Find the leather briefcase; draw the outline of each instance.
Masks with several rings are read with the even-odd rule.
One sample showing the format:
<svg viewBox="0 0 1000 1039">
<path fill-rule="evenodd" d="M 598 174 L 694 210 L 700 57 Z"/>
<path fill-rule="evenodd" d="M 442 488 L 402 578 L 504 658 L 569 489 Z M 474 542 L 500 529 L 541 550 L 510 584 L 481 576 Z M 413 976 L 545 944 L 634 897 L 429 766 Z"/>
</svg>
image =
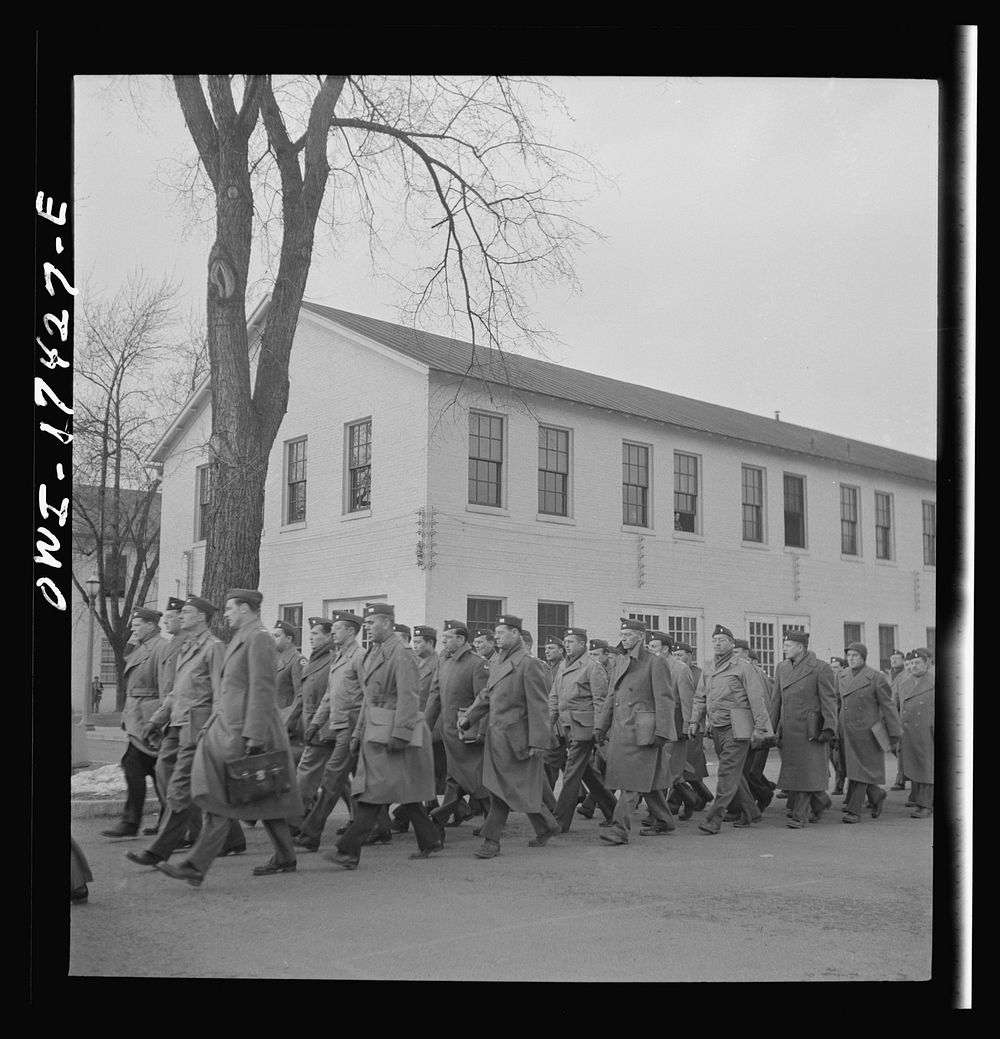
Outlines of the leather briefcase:
<svg viewBox="0 0 1000 1039">
<path fill-rule="evenodd" d="M 225 763 L 228 800 L 231 805 L 236 806 L 256 803 L 279 795 L 291 789 L 291 778 L 288 767 L 288 753 L 284 751 L 272 751 L 259 754 L 247 756 Z"/>
</svg>

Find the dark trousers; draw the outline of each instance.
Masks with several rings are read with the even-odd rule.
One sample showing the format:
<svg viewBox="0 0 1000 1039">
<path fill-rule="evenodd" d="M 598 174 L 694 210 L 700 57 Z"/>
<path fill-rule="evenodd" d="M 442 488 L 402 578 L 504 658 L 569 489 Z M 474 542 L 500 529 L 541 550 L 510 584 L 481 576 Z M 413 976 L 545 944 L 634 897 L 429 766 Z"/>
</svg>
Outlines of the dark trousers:
<svg viewBox="0 0 1000 1039">
<path fill-rule="evenodd" d="M 592 796 L 606 816 L 613 815 L 615 807 L 615 798 L 606 788 L 590 763 L 593 741 L 588 739 L 574 742 L 567 741 L 562 787 L 553 813 L 564 832 L 569 831 L 574 817 L 581 785 L 585 783 L 588 790 L 588 796 Z"/>
<path fill-rule="evenodd" d="M 761 812 L 772 802 L 775 786 L 765 777 L 764 773 L 770 748 L 766 747 L 758 749 L 752 749 L 748 752 L 743 771 L 750 793 Z"/>
<path fill-rule="evenodd" d="M 847 795 L 845 799 L 847 811 L 860 816 L 866 795 L 873 806 L 887 796 L 884 790 L 876 784 L 870 784 L 857 780 L 848 780 Z"/>
<path fill-rule="evenodd" d="M 381 812 L 388 810 L 388 806 L 356 801 L 354 820 L 336 844 L 338 851 L 358 860 L 363 845 L 375 827 Z M 400 818 L 405 819 L 412 824 L 420 851 L 439 844 L 440 835 L 436 826 L 430 819 L 423 804 L 419 803 L 410 803 L 399 806 Z"/>
<path fill-rule="evenodd" d="M 127 826 L 137 829 L 141 822 L 146 798 L 146 776 L 152 777 L 162 813 L 163 801 L 163 792 L 159 787 L 156 775 L 156 757 L 142 752 L 130 741 L 127 749 L 121 760 L 121 766 L 125 776 L 127 792 L 126 801 L 122 815 L 122 822 Z"/>
<path fill-rule="evenodd" d="M 911 798 L 918 807 L 932 809 L 933 807 L 933 796 L 934 784 L 922 783 L 911 781 Z"/>
<path fill-rule="evenodd" d="M 743 768 L 750 749 L 750 740 L 733 740 L 731 726 L 723 726 L 712 729 L 712 737 L 718 760 L 716 792 L 709 809 L 711 815 L 717 815 L 725 812 L 731 802 L 735 801 L 737 809 L 753 818 L 759 817 L 760 813 L 743 772 Z"/>
<path fill-rule="evenodd" d="M 212 863 L 225 848 L 231 833 L 231 825 L 237 820 L 207 812 L 203 816 L 203 825 L 198 840 L 188 854 L 186 863 L 203 873 L 207 872 Z M 289 864 L 295 861 L 296 857 L 289 826 L 285 819 L 264 819 L 262 824 L 270 839 L 274 850 L 274 860 L 281 864 Z"/>
<path fill-rule="evenodd" d="M 466 805 L 464 798 L 468 794 L 452 777 L 448 776 L 441 804 L 429 813 L 434 823 L 443 824 L 453 815 L 460 821 L 471 816 L 471 810 Z"/>
<path fill-rule="evenodd" d="M 676 825 L 663 791 L 650 791 L 646 792 L 621 790 L 613 812 L 611 832 L 619 838 L 627 842 L 631 826 L 631 816 L 638 804 L 640 797 L 644 800 L 651 815 L 662 828 L 673 830 Z"/>
<path fill-rule="evenodd" d="M 819 814 L 831 807 L 832 802 L 828 794 L 824 791 L 788 791 L 787 809 L 798 822 L 808 823 L 813 813 Z"/>
<path fill-rule="evenodd" d="M 511 810 L 510 806 L 502 798 L 491 792 L 490 810 L 481 830 L 481 837 L 499 843 L 505 825 Z M 558 823 L 548 808 L 543 804 L 540 813 L 527 813 L 528 819 L 537 836 L 556 831 L 560 828 Z"/>
</svg>

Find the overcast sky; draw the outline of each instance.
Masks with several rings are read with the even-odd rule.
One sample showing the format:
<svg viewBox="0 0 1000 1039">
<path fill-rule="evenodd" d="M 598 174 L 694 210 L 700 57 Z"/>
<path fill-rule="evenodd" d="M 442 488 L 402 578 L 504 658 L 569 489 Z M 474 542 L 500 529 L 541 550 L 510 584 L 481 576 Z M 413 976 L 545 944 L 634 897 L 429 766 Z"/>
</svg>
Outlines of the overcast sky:
<svg viewBox="0 0 1000 1039">
<path fill-rule="evenodd" d="M 538 297 L 538 319 L 562 340 L 546 352 L 552 361 L 768 416 L 926 456 L 936 454 L 937 84 L 928 80 L 658 78 L 553 79 L 566 100 L 573 121 L 552 118 L 556 141 L 589 155 L 612 180 L 579 215 L 606 237 L 589 244 L 576 263 L 581 293 L 550 289 Z M 170 273 L 182 283 L 185 306 L 203 309 L 210 227 L 193 227 L 182 202 L 163 186 L 171 161 L 195 155 L 175 97 L 156 83 L 143 92 L 141 122 L 126 91 L 108 94 L 104 77 L 80 77 L 75 81 L 76 280 L 110 293 L 140 264 L 153 278 Z M 399 320 L 397 287 L 372 278 L 361 241 L 349 240 L 321 250 L 311 272 L 305 296 L 316 302 L 388 320 Z"/>
</svg>

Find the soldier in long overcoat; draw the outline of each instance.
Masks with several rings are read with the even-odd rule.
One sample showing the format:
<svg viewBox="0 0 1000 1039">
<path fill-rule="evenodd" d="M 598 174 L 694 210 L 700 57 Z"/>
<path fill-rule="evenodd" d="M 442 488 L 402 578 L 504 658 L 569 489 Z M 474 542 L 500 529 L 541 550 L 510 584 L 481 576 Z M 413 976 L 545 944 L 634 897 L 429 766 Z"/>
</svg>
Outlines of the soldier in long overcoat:
<svg viewBox="0 0 1000 1039">
<path fill-rule="evenodd" d="M 620 618 L 620 638 L 625 652 L 617 659 L 595 736 L 601 743 L 606 736 L 609 740 L 605 785 L 620 792 L 610 826 L 598 836 L 609 845 L 627 845 L 631 826 L 631 816 L 642 794 L 656 823 L 639 831 L 644 836 L 665 834 L 676 827 L 663 792 L 671 783 L 670 744 L 676 741 L 676 693 L 671 674 L 663 658 L 652 653 L 644 646 L 645 626 L 642 621 Z"/>
<path fill-rule="evenodd" d="M 866 792 L 871 805 L 871 818 L 879 818 L 887 794 L 880 784 L 885 783 L 885 751 L 873 733 L 873 728 L 881 723 L 894 751 L 898 750 L 901 729 L 898 713 L 892 703 L 889 685 L 883 673 L 866 665 L 867 647 L 857 641 L 846 648 L 848 668 L 839 676 L 839 690 L 841 698 L 840 731 L 844 746 L 846 776 L 848 783 L 843 822 L 858 823 Z"/>
<path fill-rule="evenodd" d="M 689 735 L 686 748 L 684 780 L 693 790 L 697 798 L 695 810 L 700 810 L 713 799 L 713 793 L 704 783 L 704 779 L 709 774 L 704 747 L 704 735 L 690 736 L 689 720 L 685 728 Z M 671 655 L 688 666 L 691 673 L 693 686 L 697 690 L 703 669 L 694 664 L 694 647 L 688 643 L 677 642 Z"/>
<path fill-rule="evenodd" d="M 488 672 L 485 662 L 469 645 L 469 628 L 460 620 L 446 620 L 442 632 L 443 649 L 436 677 L 429 695 L 425 720 L 430 728 L 439 727 L 447 759 L 447 781 L 442 803 L 430 816 L 438 824 L 448 825 L 448 819 L 454 816 L 456 825 L 472 814 L 463 799 L 465 795 L 482 800 L 488 799 L 489 793 L 482 783 L 485 714 L 477 729 L 478 735 L 475 743 L 463 738 L 457 726 L 459 716 L 466 711 L 486 685 Z"/>
<path fill-rule="evenodd" d="M 719 834 L 726 810 L 735 798 L 741 814 L 735 825 L 748 826 L 759 817 L 759 810 L 750 791 L 743 769 L 747 754 L 773 737 L 766 687 L 759 669 L 735 654 L 735 639 L 729 628 L 717 623 L 712 636 L 714 659 L 703 671 L 696 693 L 689 732 L 693 735 L 699 733 L 703 719 L 711 733 L 718 760 L 716 793 L 705 819 L 697 828 L 707 834 Z M 747 723 L 745 733 L 737 723 L 742 717 Z"/>
<path fill-rule="evenodd" d="M 911 670 L 897 679 L 902 733 L 900 749 L 901 771 L 904 778 L 912 782 L 911 799 L 916 806 L 910 817 L 927 819 L 933 811 L 935 673 L 929 662 L 929 655 L 926 650 L 919 649 L 907 654 Z"/>
<path fill-rule="evenodd" d="M 494 634 L 501 653 L 490 662 L 488 684 L 478 695 L 458 726 L 464 730 L 471 728 L 488 713 L 489 719 L 484 746 L 483 782 L 490 793 L 490 811 L 481 829 L 484 845 L 475 853 L 478 858 L 491 858 L 499 854 L 502 831 L 511 810 L 525 812 L 536 835 L 529 846 L 542 846 L 561 829 L 543 801 L 544 758 L 551 745 L 552 736 L 549 721 L 545 674 L 542 663 L 526 652 L 521 637 L 523 619 L 511 613 L 498 618 Z"/>
<path fill-rule="evenodd" d="M 225 617 L 234 634 L 223 654 L 218 681 L 219 694 L 212 713 L 200 734 L 192 768 L 191 795 L 204 814 L 201 834 L 185 860 L 173 867 L 169 862 L 156 863 L 158 869 L 170 876 L 199 886 L 215 858 L 221 853 L 229 836 L 229 819 L 261 819 L 275 850 L 272 859 L 252 871 L 258 876 L 295 871 L 296 863 L 290 830 L 286 818 L 302 812 L 287 731 L 276 701 L 275 641 L 260 620 L 261 593 L 255 589 L 236 589 L 226 592 Z M 284 752 L 290 789 L 246 805 L 231 803 L 226 776 L 226 763 L 268 751 Z"/>
<path fill-rule="evenodd" d="M 384 603 L 367 604 L 364 619 L 370 643 L 359 673 L 365 697 L 351 742 L 359 756 L 351 791 L 356 804 L 354 820 L 337 844 L 337 852 L 323 857 L 345 868 L 354 869 L 359 864 L 361 848 L 375 827 L 380 812 L 399 802 L 401 817 L 412 822 L 419 849 L 410 858 L 424 858 L 443 848 L 444 832 L 429 819 L 423 802 L 434 796 L 434 772 L 431 736 L 419 706 L 419 675 L 415 657 L 394 627 L 394 605 Z"/>
<path fill-rule="evenodd" d="M 287 719 L 289 711 L 294 708 L 301 694 L 301 682 L 303 668 L 306 662 L 294 643 L 299 630 L 295 626 L 279 619 L 273 627 L 272 633 L 277 651 L 275 664 L 277 677 L 276 700 L 279 710 L 283 712 L 283 717 Z"/>
<path fill-rule="evenodd" d="M 587 655 L 587 633 L 584 628 L 566 628 L 564 635 L 565 658 L 557 668 L 549 693 L 550 721 L 558 733 L 566 749 L 562 788 L 556 803 L 554 814 L 564 833 L 570 830 L 582 783 L 586 785 L 589 793 L 607 816 L 613 816 L 615 800 L 591 765 L 595 721 L 607 696 L 608 676 L 604 668 Z"/>
<path fill-rule="evenodd" d="M 803 631 L 791 630 L 786 633 L 783 646 L 786 658 L 776 666 L 774 681 L 778 702 L 776 730 L 781 747 L 781 768 L 778 780 L 779 786 L 788 793 L 787 809 L 790 817 L 786 824 L 791 828 L 803 828 L 811 819 L 815 821 L 832 803 L 826 792 L 829 777 L 827 746 L 837 735 L 837 707 L 833 673 L 828 664 L 819 660 L 808 648 L 809 634 Z"/>
<path fill-rule="evenodd" d="M 150 775 L 162 806 L 163 793 L 157 782 L 155 769 L 158 750 L 146 742 L 143 735 L 147 723 L 159 707 L 163 674 L 162 660 L 168 644 L 159 631 L 160 611 L 142 607 L 134 609 L 131 621 L 133 648 L 126 659 L 124 671 L 126 694 L 121 726 L 128 736 L 128 746 L 121 760 L 127 788 L 126 800 L 121 819 L 115 827 L 100 832 L 107 837 L 129 837 L 137 834 L 142 817 L 146 794 L 146 777 Z"/>
</svg>

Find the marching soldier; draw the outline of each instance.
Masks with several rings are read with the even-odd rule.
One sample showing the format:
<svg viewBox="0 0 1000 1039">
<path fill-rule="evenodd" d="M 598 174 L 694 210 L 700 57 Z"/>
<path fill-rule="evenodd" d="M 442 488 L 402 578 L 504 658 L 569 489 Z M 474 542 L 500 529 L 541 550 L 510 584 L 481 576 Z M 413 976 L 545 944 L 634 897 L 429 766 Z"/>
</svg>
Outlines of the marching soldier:
<svg viewBox="0 0 1000 1039">
<path fill-rule="evenodd" d="M 301 803 L 294 779 L 294 767 L 286 728 L 276 703 L 277 678 L 275 642 L 260 620 L 261 593 L 254 589 L 230 589 L 226 594 L 225 617 L 235 634 L 225 649 L 220 672 L 219 696 L 212 714 L 200 734 L 192 768 L 191 787 L 193 798 L 204 814 L 201 834 L 185 860 L 175 866 L 168 862 L 157 862 L 157 869 L 169 876 L 199 887 L 213 861 L 224 850 L 233 819 L 261 819 L 275 851 L 271 859 L 252 870 L 255 877 L 296 871 L 295 853 L 287 818 L 301 813 Z M 226 763 L 270 750 L 283 752 L 291 784 L 288 790 L 248 804 L 236 804 L 230 798 Z"/>
<path fill-rule="evenodd" d="M 138 832 L 146 798 L 146 776 L 152 776 L 158 797 L 162 802 L 163 792 L 158 788 L 155 771 L 157 752 L 143 737 L 146 724 L 158 708 L 163 674 L 162 660 L 168 644 L 159 631 L 160 611 L 139 606 L 134 610 L 131 621 L 132 636 L 129 641 L 133 648 L 125 663 L 126 696 L 121 725 L 128 735 L 128 747 L 121 761 L 127 788 L 126 802 L 120 822 L 113 828 L 101 832 L 103 836 L 114 838 L 135 836 Z"/>
<path fill-rule="evenodd" d="M 615 659 L 611 654 L 608 641 L 600 639 L 590 639 L 588 643 L 588 656 L 604 669 L 609 685 Z M 606 771 L 606 744 L 598 744 L 595 739 L 591 766 L 603 784 Z M 588 791 L 587 796 L 577 809 L 577 813 L 588 819 L 593 818 L 595 808 L 599 805 L 594 794 Z M 603 810 L 606 822 L 610 824 L 613 814 L 613 809 L 609 812 Z M 596 708 L 595 718 L 599 718 L 603 704 L 603 700 Z"/>
<path fill-rule="evenodd" d="M 625 652 L 618 660 L 595 734 L 598 743 L 609 737 L 605 782 L 608 788 L 620 790 L 611 825 L 599 838 L 609 845 L 623 845 L 629 842 L 631 816 L 642 794 L 655 823 L 639 831 L 642 836 L 660 836 L 674 829 L 675 823 L 662 791 L 670 785 L 669 744 L 677 739 L 675 715 L 675 691 L 670 672 L 663 659 L 648 651 L 644 646 L 645 626 L 642 621 L 620 618 L 621 643 Z"/>
<path fill-rule="evenodd" d="M 181 650 L 174 658 L 175 674 L 171 689 L 148 724 L 149 729 L 164 731 L 162 747 L 175 747 L 175 760 L 166 789 L 167 814 L 157 838 L 149 848 L 139 853 L 128 852 L 125 857 L 140 865 L 152 866 L 169 858 L 173 851 L 191 845 L 201 831 L 201 811 L 192 801 L 190 782 L 198 735 L 212 708 L 214 678 L 221 663 L 224 646 L 208 629 L 216 608 L 198 595 L 188 597 L 179 613 L 181 629 L 185 636 Z M 227 841 L 220 855 L 241 854 L 246 848 L 246 840 L 238 821 L 230 818 Z"/>
<path fill-rule="evenodd" d="M 492 858 L 500 853 L 500 839 L 510 810 L 525 812 L 536 835 L 528 844 L 533 847 L 544 846 L 552 836 L 560 832 L 560 826 L 543 801 L 544 774 L 543 760 L 551 742 L 543 664 L 526 652 L 521 636 L 523 618 L 508 613 L 498 618 L 495 632 L 500 655 L 490 668 L 488 682 L 457 727 L 468 731 L 488 713 L 489 722 L 484 745 L 483 783 L 490 792 L 490 812 L 481 829 L 483 844 L 474 854 L 479 858 Z"/>
<path fill-rule="evenodd" d="M 718 623 L 712 635 L 714 662 L 703 671 L 695 696 L 689 733 L 693 735 L 699 733 L 704 719 L 712 737 L 718 759 L 716 794 L 705 820 L 698 824 L 699 830 L 710 835 L 719 834 L 726 810 L 734 799 L 738 801 L 741 815 L 734 825 L 746 827 L 754 821 L 756 806 L 742 771 L 748 751 L 774 736 L 768 710 L 767 691 L 760 673 L 751 663 L 734 654 L 735 640 L 731 631 Z"/>
<path fill-rule="evenodd" d="M 935 673 L 931 667 L 929 653 L 924 649 L 917 649 L 906 655 L 911 669 L 898 680 L 902 734 L 900 756 L 901 775 L 912 783 L 911 798 L 915 808 L 910 817 L 919 819 L 928 818 L 933 814 L 934 756 L 934 695 Z"/>
<path fill-rule="evenodd" d="M 349 798 L 350 778 L 356 761 L 350 745 L 363 700 L 359 671 L 365 650 L 357 637 L 362 627 L 362 619 L 348 610 L 332 613 L 331 639 L 337 651 L 329 664 L 327 689 L 305 732 L 306 748 L 316 751 L 316 756 L 325 761 L 317 797 L 294 840 L 296 846 L 307 851 L 317 851 L 326 821 L 340 798 L 344 799 L 353 818 L 353 806 Z"/>
<path fill-rule="evenodd" d="M 690 736 L 687 741 L 684 780 L 691 788 L 695 795 L 694 811 L 701 811 L 715 796 L 703 781 L 708 775 L 707 761 L 705 755 L 703 734 Z M 674 657 L 688 666 L 691 673 L 693 688 L 697 689 L 703 670 L 694 663 L 694 650 L 691 645 L 683 642 L 676 642 L 672 651 Z M 686 804 L 680 818 L 685 819 L 690 817 L 691 807 Z M 690 728 L 689 722 L 685 727 L 688 732 Z"/>
<path fill-rule="evenodd" d="M 487 662 L 487 668 L 497 653 L 494 631 L 485 629 L 478 629 L 475 633 L 473 641 L 473 650 Z"/>
<path fill-rule="evenodd" d="M 277 705 L 280 712 L 295 706 L 301 695 L 301 682 L 303 666 L 305 661 L 296 647 L 295 641 L 298 631 L 297 627 L 279 619 L 271 630 L 277 652 L 276 666 L 277 682 Z"/>
</svg>

